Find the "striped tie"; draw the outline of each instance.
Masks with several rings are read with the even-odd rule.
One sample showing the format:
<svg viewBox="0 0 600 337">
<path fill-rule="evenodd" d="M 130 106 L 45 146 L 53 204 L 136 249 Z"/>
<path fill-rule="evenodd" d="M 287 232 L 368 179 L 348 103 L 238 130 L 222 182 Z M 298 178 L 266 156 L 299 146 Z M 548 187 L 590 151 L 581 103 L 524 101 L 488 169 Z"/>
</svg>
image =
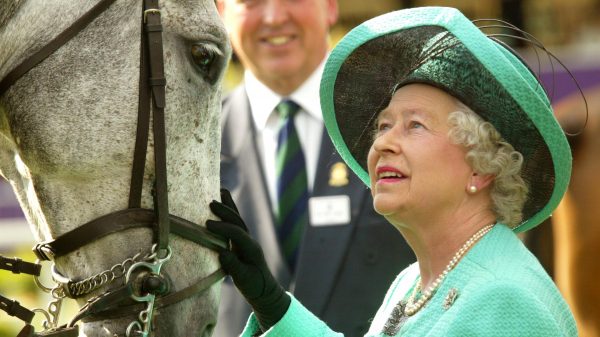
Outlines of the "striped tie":
<svg viewBox="0 0 600 337">
<path fill-rule="evenodd" d="M 281 118 L 278 140 L 276 159 L 277 193 L 278 200 L 277 233 L 282 250 L 286 258 L 291 271 L 294 271 L 298 252 L 299 244 L 304 231 L 304 227 L 308 220 L 308 189 L 305 159 L 294 123 L 294 116 L 300 108 L 295 102 L 283 99 L 276 108 Z"/>
</svg>

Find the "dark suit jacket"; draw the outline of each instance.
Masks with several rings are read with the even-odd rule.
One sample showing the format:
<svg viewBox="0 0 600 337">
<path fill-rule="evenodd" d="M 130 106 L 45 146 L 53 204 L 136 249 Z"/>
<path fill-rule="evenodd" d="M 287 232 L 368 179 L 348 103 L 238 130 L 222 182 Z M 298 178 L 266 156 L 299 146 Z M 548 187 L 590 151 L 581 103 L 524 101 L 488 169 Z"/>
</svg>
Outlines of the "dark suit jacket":
<svg viewBox="0 0 600 337">
<path fill-rule="evenodd" d="M 415 260 L 414 255 L 397 230 L 373 210 L 370 192 L 360 180 L 348 169 L 349 184 L 335 188 L 328 184 L 332 164 L 342 161 L 324 130 L 312 196 L 348 195 L 351 201 L 351 220 L 349 224 L 329 226 L 307 226 L 299 252 L 298 265 L 294 278 L 288 269 L 280 252 L 274 229 L 274 217 L 262 167 L 260 150 L 256 140 L 256 131 L 251 117 L 248 99 L 244 87 L 240 86 L 225 99 L 223 106 L 223 126 L 221 156 L 221 172 L 222 186 L 230 190 L 241 214 L 254 238 L 261 244 L 270 269 L 282 285 L 289 290 L 310 310 L 336 331 L 342 332 L 347 336 L 363 336 L 383 299 L 387 288 L 397 274 Z M 241 332 L 250 312 L 250 308 L 228 277 L 223 284 L 219 318 L 213 337 L 227 337 L 236 336 Z"/>
</svg>

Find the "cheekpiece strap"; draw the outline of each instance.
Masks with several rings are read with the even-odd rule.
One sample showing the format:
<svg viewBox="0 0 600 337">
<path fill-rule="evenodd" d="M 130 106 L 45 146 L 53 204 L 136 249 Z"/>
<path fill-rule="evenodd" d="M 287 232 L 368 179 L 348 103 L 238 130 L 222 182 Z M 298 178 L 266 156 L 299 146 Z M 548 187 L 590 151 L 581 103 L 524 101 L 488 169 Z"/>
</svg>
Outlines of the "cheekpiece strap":
<svg viewBox="0 0 600 337">
<path fill-rule="evenodd" d="M 12 273 L 17 274 L 23 273 L 36 276 L 39 276 L 41 271 L 41 265 L 39 264 L 24 261 L 17 257 L 13 258 L 8 258 L 0 255 L 0 269 L 11 271 Z"/>
<path fill-rule="evenodd" d="M 14 301 L 0 295 L 0 310 L 5 311 L 8 315 L 16 317 L 21 320 L 27 323 L 30 323 L 34 316 L 34 312 L 29 310 L 21 305 L 18 301 Z"/>
</svg>

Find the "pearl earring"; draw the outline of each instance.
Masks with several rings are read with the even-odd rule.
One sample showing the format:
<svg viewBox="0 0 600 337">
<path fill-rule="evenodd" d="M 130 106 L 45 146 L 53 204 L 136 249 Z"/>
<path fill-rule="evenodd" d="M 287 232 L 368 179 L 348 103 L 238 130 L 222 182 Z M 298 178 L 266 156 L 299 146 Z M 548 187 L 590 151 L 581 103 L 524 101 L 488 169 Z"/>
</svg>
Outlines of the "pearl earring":
<svg viewBox="0 0 600 337">
<path fill-rule="evenodd" d="M 469 186 L 469 189 L 468 189 L 470 193 L 474 194 L 475 193 L 478 191 L 477 187 L 474 185 Z"/>
</svg>

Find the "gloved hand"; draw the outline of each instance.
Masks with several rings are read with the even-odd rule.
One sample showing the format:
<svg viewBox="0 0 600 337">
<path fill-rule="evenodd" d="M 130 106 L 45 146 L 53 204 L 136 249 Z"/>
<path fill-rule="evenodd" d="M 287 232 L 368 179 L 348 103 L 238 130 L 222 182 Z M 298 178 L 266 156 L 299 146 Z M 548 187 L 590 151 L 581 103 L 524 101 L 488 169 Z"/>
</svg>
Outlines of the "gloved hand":
<svg viewBox="0 0 600 337">
<path fill-rule="evenodd" d="M 222 188 L 221 193 L 222 202 L 212 201 L 209 206 L 212 212 L 223 221 L 208 220 L 206 224 L 208 230 L 231 241 L 232 250 L 223 249 L 219 254 L 219 260 L 224 271 L 231 276 L 236 286 L 251 306 L 263 331 L 267 330 L 281 319 L 289 307 L 291 299 L 279 283 L 275 280 L 266 263 L 263 252 L 259 244 L 251 238 L 246 227 L 228 190 Z"/>
</svg>

